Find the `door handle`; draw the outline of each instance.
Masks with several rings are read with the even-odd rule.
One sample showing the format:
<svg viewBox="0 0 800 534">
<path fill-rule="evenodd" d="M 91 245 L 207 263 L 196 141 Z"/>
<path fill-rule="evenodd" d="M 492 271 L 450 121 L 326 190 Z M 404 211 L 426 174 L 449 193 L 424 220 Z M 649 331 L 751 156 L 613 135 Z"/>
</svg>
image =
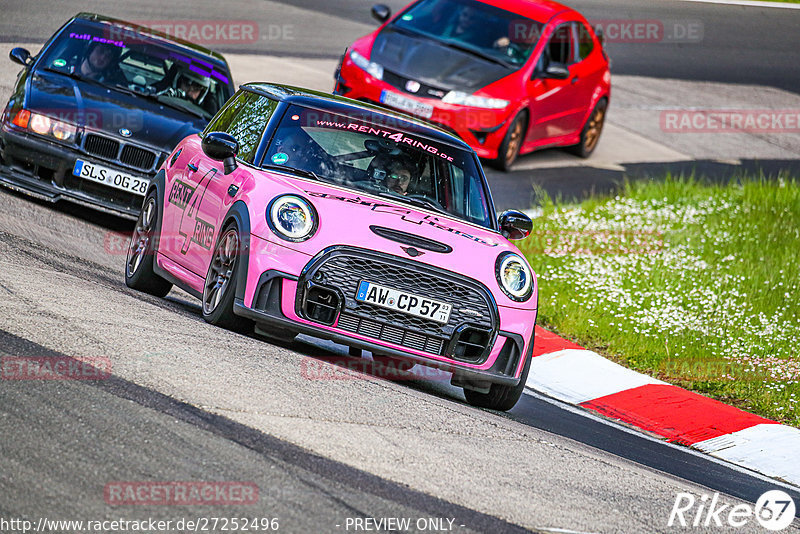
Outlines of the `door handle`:
<svg viewBox="0 0 800 534">
<path fill-rule="evenodd" d="M 198 170 L 198 166 L 194 164 L 190 163 L 188 164 L 187 165 L 187 169 L 188 169 L 193 172 L 195 172 Z"/>
</svg>

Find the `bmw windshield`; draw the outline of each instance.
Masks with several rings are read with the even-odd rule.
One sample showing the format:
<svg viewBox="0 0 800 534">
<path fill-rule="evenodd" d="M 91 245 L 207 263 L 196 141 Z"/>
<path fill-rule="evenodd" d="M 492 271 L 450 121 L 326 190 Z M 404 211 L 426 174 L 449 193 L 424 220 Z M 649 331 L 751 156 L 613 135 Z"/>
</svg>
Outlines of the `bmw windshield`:
<svg viewBox="0 0 800 534">
<path fill-rule="evenodd" d="M 207 119 L 211 118 L 229 97 L 229 74 L 202 57 L 183 48 L 173 47 L 161 40 L 109 24 L 75 20 L 64 29 L 47 49 L 36 67 L 121 91 L 155 99 L 164 104 Z"/>
<path fill-rule="evenodd" d="M 387 124 L 385 120 L 373 121 L 379 115 L 366 112 L 364 117 L 345 116 L 293 105 L 284 114 L 268 149 L 262 165 L 266 168 L 293 170 L 302 176 L 332 183 L 413 206 L 455 217 L 489 228 L 494 228 L 493 212 L 485 182 L 473 152 L 408 132 Z"/>
<path fill-rule="evenodd" d="M 532 52 L 543 29 L 542 24 L 509 11 L 471 0 L 423 0 L 413 6 L 392 22 L 389 27 L 394 30 L 417 34 L 434 39 L 450 46 L 481 56 L 490 61 L 498 62 L 516 68 L 524 64 Z"/>
</svg>

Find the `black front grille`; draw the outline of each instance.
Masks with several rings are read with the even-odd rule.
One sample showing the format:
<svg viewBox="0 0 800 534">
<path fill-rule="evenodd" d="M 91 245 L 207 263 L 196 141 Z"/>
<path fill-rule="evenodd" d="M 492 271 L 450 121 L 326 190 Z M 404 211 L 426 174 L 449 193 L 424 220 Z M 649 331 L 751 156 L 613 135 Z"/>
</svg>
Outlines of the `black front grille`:
<svg viewBox="0 0 800 534">
<path fill-rule="evenodd" d="M 88 153 L 106 159 L 116 159 L 119 151 L 119 142 L 113 139 L 94 134 L 87 134 L 84 144 L 84 150 Z"/>
<path fill-rule="evenodd" d="M 485 331 L 496 332 L 496 306 L 489 292 L 481 284 L 453 273 L 401 258 L 350 247 L 337 247 L 321 254 L 306 267 L 298 286 L 304 288 L 307 281 L 339 291 L 345 297 L 338 323 L 342 329 L 410 348 L 441 355 L 458 327 L 470 325 Z M 448 323 L 444 324 L 355 300 L 360 281 L 366 281 L 451 304 L 452 309 Z M 303 305 L 303 289 L 297 294 L 298 309 Z M 488 347 L 494 339 L 492 335 L 486 342 Z"/>
<path fill-rule="evenodd" d="M 420 97 L 441 99 L 447 94 L 447 90 L 419 82 L 384 69 L 383 81 L 409 94 L 413 94 Z M 410 91 L 406 88 L 406 85 L 409 81 L 419 83 L 420 86 L 418 90 L 414 92 Z"/>
<path fill-rule="evenodd" d="M 83 145 L 84 151 L 88 154 L 131 168 L 141 171 L 151 171 L 155 165 L 158 155 L 154 151 L 98 134 L 91 133 L 86 135 Z"/>
<path fill-rule="evenodd" d="M 155 162 L 156 158 L 156 154 L 151 151 L 143 149 L 133 145 L 125 145 L 120 156 L 120 161 L 124 164 L 144 170 L 149 170 Z"/>
<path fill-rule="evenodd" d="M 337 326 L 341 329 L 398 345 L 442 356 L 446 344 L 444 339 L 417 333 L 374 320 L 347 313 L 341 313 Z"/>
</svg>

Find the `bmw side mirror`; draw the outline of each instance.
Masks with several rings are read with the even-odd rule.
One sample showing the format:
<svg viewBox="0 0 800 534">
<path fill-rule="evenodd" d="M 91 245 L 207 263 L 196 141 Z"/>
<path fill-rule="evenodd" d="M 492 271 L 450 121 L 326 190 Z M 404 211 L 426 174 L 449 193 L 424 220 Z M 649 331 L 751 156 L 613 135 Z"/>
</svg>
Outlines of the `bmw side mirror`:
<svg viewBox="0 0 800 534">
<path fill-rule="evenodd" d="M 570 75 L 568 67 L 562 63 L 551 63 L 545 70 L 542 77 L 546 78 L 559 79 L 567 79 Z"/>
<path fill-rule="evenodd" d="M 391 9 L 387 6 L 383 4 L 377 4 L 372 6 L 371 11 L 371 16 L 382 24 L 386 22 L 391 16 Z"/>
<path fill-rule="evenodd" d="M 29 51 L 27 49 L 19 47 L 15 47 L 9 52 L 9 56 L 11 60 L 24 66 L 27 66 L 31 58 Z"/>
<path fill-rule="evenodd" d="M 229 134 L 224 132 L 210 132 L 204 136 L 201 146 L 205 155 L 214 160 L 222 161 L 224 166 L 223 170 L 225 175 L 229 174 L 237 168 L 235 158 L 238 153 L 239 147 L 237 140 Z"/>
<path fill-rule="evenodd" d="M 500 214 L 498 219 L 500 228 L 503 235 L 507 238 L 513 240 L 517 240 L 525 238 L 531 233 L 533 225 L 532 220 L 528 216 L 521 212 L 514 210 L 506 210 Z"/>
</svg>

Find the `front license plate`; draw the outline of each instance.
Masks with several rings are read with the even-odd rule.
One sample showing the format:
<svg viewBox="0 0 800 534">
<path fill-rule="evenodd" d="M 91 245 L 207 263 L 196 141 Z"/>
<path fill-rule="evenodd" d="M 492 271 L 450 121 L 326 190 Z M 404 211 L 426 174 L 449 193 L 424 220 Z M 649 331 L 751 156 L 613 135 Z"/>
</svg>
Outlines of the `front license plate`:
<svg viewBox="0 0 800 534">
<path fill-rule="evenodd" d="M 448 322 L 452 309 L 452 305 L 369 282 L 361 281 L 357 290 L 356 300 L 398 311 L 411 315 L 428 319 L 444 324 Z"/>
<path fill-rule="evenodd" d="M 380 97 L 380 102 L 391 107 L 398 109 L 426 118 L 431 118 L 433 114 L 434 109 L 432 105 L 419 102 L 415 100 L 387 90 L 383 90 Z"/>
<path fill-rule="evenodd" d="M 78 159 L 75 163 L 72 174 L 78 177 L 96 182 L 138 195 L 144 196 L 147 191 L 150 179 L 132 176 L 114 169 L 99 165 L 93 162 L 88 162 Z"/>
</svg>

